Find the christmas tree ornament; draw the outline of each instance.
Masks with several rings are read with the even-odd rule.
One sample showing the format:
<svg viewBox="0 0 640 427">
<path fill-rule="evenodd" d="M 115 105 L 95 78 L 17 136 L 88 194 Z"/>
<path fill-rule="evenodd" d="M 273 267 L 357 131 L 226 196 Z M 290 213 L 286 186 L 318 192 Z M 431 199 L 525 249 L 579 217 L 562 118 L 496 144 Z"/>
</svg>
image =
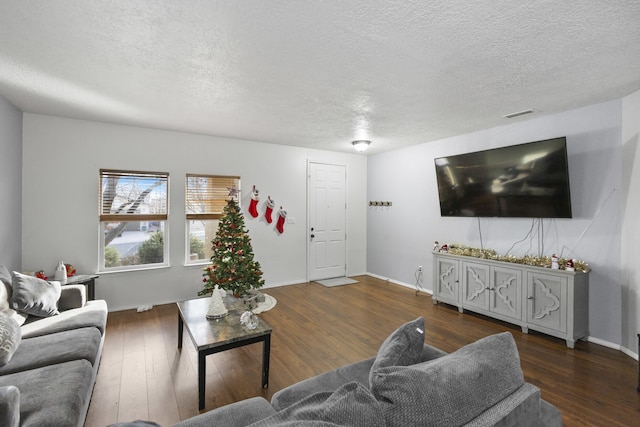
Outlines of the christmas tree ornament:
<svg viewBox="0 0 640 427">
<path fill-rule="evenodd" d="M 284 231 L 284 225 L 287 214 L 287 212 L 280 207 L 280 209 L 278 212 L 278 216 L 279 216 L 277 221 L 276 228 L 281 235 Z"/>
<path fill-rule="evenodd" d="M 257 205 L 259 200 L 259 191 L 254 184 L 250 197 L 251 198 L 249 206 L 248 211 L 252 217 L 256 218 L 259 214 L 257 209 Z"/>
<path fill-rule="evenodd" d="M 197 295 L 210 295 L 214 290 L 216 285 L 238 297 L 243 297 L 250 289 L 258 289 L 264 285 L 260 264 L 255 260 L 250 238 L 245 227 L 244 217 L 236 200 L 231 197 L 223 210 L 223 214 L 219 221 L 218 229 L 212 244 L 213 254 L 210 259 L 211 264 L 203 269 L 203 289 L 199 291 Z"/>
<path fill-rule="evenodd" d="M 270 224 L 273 221 L 272 216 L 273 209 L 275 206 L 275 202 L 269 195 L 266 202 L 265 220 Z"/>
<path fill-rule="evenodd" d="M 206 315 L 206 319 L 219 319 L 227 316 L 228 312 L 224 304 L 220 290 L 217 284 L 216 284 L 212 293 L 209 306 Z"/>
</svg>

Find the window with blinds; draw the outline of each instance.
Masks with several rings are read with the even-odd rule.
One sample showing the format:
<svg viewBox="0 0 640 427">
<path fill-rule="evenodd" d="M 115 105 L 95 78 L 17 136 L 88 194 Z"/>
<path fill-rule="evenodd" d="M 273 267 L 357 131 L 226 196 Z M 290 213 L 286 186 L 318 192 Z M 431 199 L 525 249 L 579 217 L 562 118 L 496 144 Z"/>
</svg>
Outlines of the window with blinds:
<svg viewBox="0 0 640 427">
<path fill-rule="evenodd" d="M 186 210 L 187 234 L 188 238 L 186 264 L 197 264 L 209 260 L 212 254 L 211 243 L 217 231 L 219 219 L 223 216 L 223 210 L 231 196 L 239 203 L 240 185 L 240 177 L 236 176 L 204 175 L 198 174 L 186 174 Z"/>
<path fill-rule="evenodd" d="M 168 221 L 169 174 L 163 172 L 126 171 L 101 169 L 100 174 L 99 201 L 99 216 L 101 239 L 100 251 L 101 255 L 100 269 L 104 271 L 146 268 L 169 265 L 165 255 L 169 253 L 167 239 L 164 238 Z"/>
</svg>

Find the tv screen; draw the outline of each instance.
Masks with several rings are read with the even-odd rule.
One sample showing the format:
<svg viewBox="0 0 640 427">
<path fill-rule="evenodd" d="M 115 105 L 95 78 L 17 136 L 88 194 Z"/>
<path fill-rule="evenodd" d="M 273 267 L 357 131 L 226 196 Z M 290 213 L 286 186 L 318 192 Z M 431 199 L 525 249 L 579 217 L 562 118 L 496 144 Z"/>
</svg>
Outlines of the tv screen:
<svg viewBox="0 0 640 427">
<path fill-rule="evenodd" d="M 441 216 L 480 217 L 572 218 L 566 142 L 566 137 L 552 139 L 469 153 L 438 158 L 435 159 L 435 164 L 441 212 Z"/>
</svg>

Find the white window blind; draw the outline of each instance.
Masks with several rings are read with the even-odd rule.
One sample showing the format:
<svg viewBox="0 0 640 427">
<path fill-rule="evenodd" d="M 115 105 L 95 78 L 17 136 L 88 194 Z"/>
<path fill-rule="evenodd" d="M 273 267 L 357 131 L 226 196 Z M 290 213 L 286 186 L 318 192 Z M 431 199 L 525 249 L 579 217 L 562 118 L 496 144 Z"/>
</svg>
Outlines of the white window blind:
<svg viewBox="0 0 640 427">
<path fill-rule="evenodd" d="M 186 216 L 187 220 L 197 220 L 220 219 L 224 209 L 230 197 L 235 198 L 238 202 L 238 196 L 240 189 L 240 177 L 234 176 L 201 175 L 191 174 L 187 174 L 186 185 Z"/>
<path fill-rule="evenodd" d="M 100 173 L 100 205 L 99 209 L 101 222 L 138 221 L 167 220 L 168 214 L 168 186 L 169 174 L 162 172 L 149 172 L 110 170 L 102 169 Z"/>
</svg>

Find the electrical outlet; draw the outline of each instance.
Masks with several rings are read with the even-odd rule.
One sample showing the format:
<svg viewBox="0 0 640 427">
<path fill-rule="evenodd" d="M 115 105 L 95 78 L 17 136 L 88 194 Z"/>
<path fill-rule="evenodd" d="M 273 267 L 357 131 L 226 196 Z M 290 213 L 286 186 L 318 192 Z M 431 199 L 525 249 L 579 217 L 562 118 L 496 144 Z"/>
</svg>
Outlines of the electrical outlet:
<svg viewBox="0 0 640 427">
<path fill-rule="evenodd" d="M 423 267 L 422 266 L 418 266 L 418 271 L 421 272 L 423 271 Z"/>
</svg>

